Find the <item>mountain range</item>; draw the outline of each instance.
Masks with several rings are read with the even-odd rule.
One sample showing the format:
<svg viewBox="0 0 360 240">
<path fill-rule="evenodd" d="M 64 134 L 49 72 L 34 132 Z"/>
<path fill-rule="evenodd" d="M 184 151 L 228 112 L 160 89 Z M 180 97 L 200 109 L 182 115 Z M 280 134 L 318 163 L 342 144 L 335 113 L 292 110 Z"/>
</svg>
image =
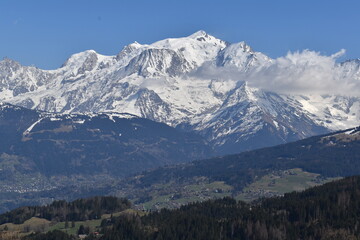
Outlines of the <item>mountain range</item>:
<svg viewBox="0 0 360 240">
<path fill-rule="evenodd" d="M 135 42 L 124 47 L 116 56 L 105 56 L 91 50 L 72 55 L 60 68 L 53 70 L 44 70 L 31 66 L 25 66 L 6 58 L 0 62 L 0 100 L 26 108 L 55 113 L 74 114 L 83 114 L 109 112 L 127 113 L 166 124 L 188 132 L 194 132 L 204 137 L 219 154 L 226 154 L 279 144 L 333 131 L 357 126 L 360 119 L 360 98 L 333 94 L 328 95 L 312 94 L 281 94 L 253 87 L 246 79 L 253 73 L 271 67 L 274 60 L 260 52 L 256 52 L 244 42 L 231 43 L 218 39 L 202 30 L 186 37 L 166 39 L 150 44 L 140 44 Z M 360 72 L 360 60 L 350 60 L 333 66 L 339 70 L 341 76 L 349 76 L 359 80 Z M 229 77 L 227 73 L 230 69 L 233 74 Z"/>
</svg>

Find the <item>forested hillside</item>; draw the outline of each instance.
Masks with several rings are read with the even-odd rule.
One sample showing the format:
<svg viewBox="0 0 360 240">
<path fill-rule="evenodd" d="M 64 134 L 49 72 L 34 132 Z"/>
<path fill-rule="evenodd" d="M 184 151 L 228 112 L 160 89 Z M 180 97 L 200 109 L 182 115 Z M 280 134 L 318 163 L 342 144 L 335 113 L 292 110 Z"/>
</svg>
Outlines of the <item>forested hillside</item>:
<svg viewBox="0 0 360 240">
<path fill-rule="evenodd" d="M 355 128 L 326 135 L 313 137 L 295 142 L 272 147 L 204 160 L 196 161 L 186 164 L 159 168 L 153 171 L 145 172 L 133 178 L 122 181 L 118 186 L 118 194 L 134 199 L 139 205 L 156 208 L 160 203 L 166 207 L 180 203 L 206 199 L 214 197 L 244 195 L 244 189 L 251 184 L 262 180 L 263 176 L 270 176 L 266 185 L 276 183 L 275 174 L 283 178 L 284 172 L 295 172 L 291 169 L 300 169 L 306 173 L 314 173 L 318 176 L 310 181 L 322 183 L 322 180 L 330 180 L 334 178 L 356 175 L 360 174 L 360 133 L 359 128 Z M 299 176 L 298 182 L 304 181 Z"/>
</svg>

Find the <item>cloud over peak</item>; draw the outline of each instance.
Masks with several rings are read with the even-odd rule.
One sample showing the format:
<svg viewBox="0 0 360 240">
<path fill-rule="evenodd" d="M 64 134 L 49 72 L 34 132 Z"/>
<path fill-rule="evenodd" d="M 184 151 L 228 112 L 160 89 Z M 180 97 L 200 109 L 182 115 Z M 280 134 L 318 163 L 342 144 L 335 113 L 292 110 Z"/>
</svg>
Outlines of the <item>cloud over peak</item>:
<svg viewBox="0 0 360 240">
<path fill-rule="evenodd" d="M 342 64 L 335 62 L 338 58 L 344 55 L 345 51 L 344 49 L 330 56 L 321 55 L 320 53 L 308 50 L 293 52 L 289 52 L 286 56 L 277 58 L 270 65 L 252 70 L 247 79 L 251 86 L 281 93 L 305 94 L 309 93 L 328 94 L 354 95 L 358 96 L 360 92 L 360 79 L 358 74 L 358 68 L 347 68 Z"/>
<path fill-rule="evenodd" d="M 288 94 L 339 94 L 347 96 L 360 96 L 360 64 L 357 63 L 351 66 L 351 61 L 341 64 L 337 62 L 337 59 L 345 54 L 345 50 L 343 49 L 338 52 L 331 55 L 327 56 L 315 51 L 307 50 L 292 52 L 288 52 L 286 56 L 281 57 L 272 60 L 266 63 L 255 66 L 247 71 L 243 71 L 232 66 L 219 67 L 209 64 L 202 67 L 195 73 L 196 77 L 226 79 L 237 81 L 244 81 L 248 82 L 249 86 L 254 87 L 273 92 Z"/>
</svg>

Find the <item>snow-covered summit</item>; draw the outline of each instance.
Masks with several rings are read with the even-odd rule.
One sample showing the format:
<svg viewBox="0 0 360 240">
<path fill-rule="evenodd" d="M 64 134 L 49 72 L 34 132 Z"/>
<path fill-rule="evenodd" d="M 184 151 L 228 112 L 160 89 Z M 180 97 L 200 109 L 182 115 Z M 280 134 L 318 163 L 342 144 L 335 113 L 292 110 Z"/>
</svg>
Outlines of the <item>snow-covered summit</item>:
<svg viewBox="0 0 360 240">
<path fill-rule="evenodd" d="M 189 36 L 181 38 L 171 38 L 159 41 L 154 43 L 150 45 L 151 47 L 165 49 L 163 48 L 170 49 L 180 52 L 184 57 L 194 68 L 201 66 L 205 62 L 214 60 L 220 50 L 224 49 L 228 45 L 225 41 L 218 39 L 210 35 L 203 31 L 199 31 Z"/>
<path fill-rule="evenodd" d="M 214 37 L 208 34 L 208 33 L 203 30 L 200 30 L 188 36 L 189 38 L 193 38 L 195 39 L 199 37 L 207 37 L 209 36 Z"/>
<path fill-rule="evenodd" d="M 231 44 L 219 52 L 216 64 L 219 66 L 226 66 L 235 67 L 241 70 L 245 71 L 255 66 L 260 66 L 269 64 L 272 60 L 268 57 L 262 53 L 253 51 L 249 45 L 244 42 L 237 43 Z"/>
<path fill-rule="evenodd" d="M 69 58 L 67 60 L 61 67 L 63 70 L 68 72 L 71 71 L 73 75 L 76 75 L 83 74 L 88 71 L 98 70 L 106 67 L 111 65 L 115 63 L 115 56 L 108 56 L 102 55 L 93 50 L 89 50 L 82 52 L 75 54 L 74 54 Z"/>
</svg>

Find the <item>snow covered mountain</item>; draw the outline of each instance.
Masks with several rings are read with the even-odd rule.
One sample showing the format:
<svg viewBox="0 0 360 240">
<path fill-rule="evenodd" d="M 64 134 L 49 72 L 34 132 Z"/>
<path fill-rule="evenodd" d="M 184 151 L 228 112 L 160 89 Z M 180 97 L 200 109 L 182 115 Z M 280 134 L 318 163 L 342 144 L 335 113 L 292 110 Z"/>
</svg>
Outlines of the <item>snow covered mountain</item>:
<svg viewBox="0 0 360 240">
<path fill-rule="evenodd" d="M 229 153 L 287 142 L 333 130 L 348 128 L 359 124 L 360 116 L 360 98 L 334 95 L 279 94 L 251 87 L 247 84 L 247 75 L 273 64 L 274 60 L 261 53 L 254 50 L 244 42 L 231 44 L 210 35 L 201 30 L 187 37 L 168 39 L 145 45 L 135 42 L 124 47 L 120 53 L 114 56 L 105 56 L 90 50 L 73 55 L 57 70 L 43 70 L 33 67 L 25 67 L 7 58 L 0 62 L 0 100 L 28 108 L 51 112 L 72 113 L 104 112 L 112 111 L 129 113 L 191 131 L 195 130 L 206 138 L 222 153 Z M 360 61 L 347 61 L 338 66 L 344 76 L 360 77 Z"/>
</svg>

